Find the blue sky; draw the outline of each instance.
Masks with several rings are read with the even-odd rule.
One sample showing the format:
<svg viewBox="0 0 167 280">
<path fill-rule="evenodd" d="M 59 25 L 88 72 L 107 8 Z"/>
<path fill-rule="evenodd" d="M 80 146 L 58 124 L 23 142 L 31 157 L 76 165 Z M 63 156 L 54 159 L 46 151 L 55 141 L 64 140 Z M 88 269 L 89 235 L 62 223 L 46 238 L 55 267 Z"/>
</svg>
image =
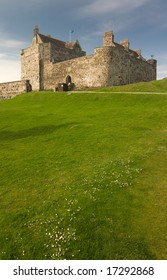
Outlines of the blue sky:
<svg viewBox="0 0 167 280">
<path fill-rule="evenodd" d="M 33 27 L 37 24 L 42 34 L 49 34 L 54 37 L 65 41 L 69 41 L 69 29 L 75 30 L 71 37 L 74 40 L 78 39 L 83 49 L 89 54 L 93 53 L 93 49 L 101 45 L 104 32 L 113 30 L 115 34 L 115 41 L 119 43 L 123 38 L 130 38 L 130 49 L 141 49 L 144 57 L 148 59 L 153 55 L 158 61 L 158 80 L 167 76 L 167 8 L 167 0 L 68 0 L 0 0 L 0 82 L 11 81 L 20 79 L 20 50 L 29 46 L 31 42 L 33 34 Z"/>
</svg>

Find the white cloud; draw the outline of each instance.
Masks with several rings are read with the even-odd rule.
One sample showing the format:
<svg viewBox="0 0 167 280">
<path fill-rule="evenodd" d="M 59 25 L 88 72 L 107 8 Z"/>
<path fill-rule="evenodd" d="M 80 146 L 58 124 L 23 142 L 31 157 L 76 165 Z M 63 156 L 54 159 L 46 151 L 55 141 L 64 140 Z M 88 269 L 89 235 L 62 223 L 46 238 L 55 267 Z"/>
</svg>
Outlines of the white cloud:
<svg viewBox="0 0 167 280">
<path fill-rule="evenodd" d="M 156 58 L 158 63 L 157 68 L 157 78 L 159 79 L 163 79 L 161 78 L 167 77 L 167 52 L 162 53 L 164 52 L 158 54 L 157 52 Z"/>
<path fill-rule="evenodd" d="M 21 77 L 20 70 L 20 60 L 16 61 L 5 59 L 1 59 L 1 54 L 0 57 L 0 82 L 7 82 L 11 81 L 20 80 L 20 75 Z"/>
<path fill-rule="evenodd" d="M 19 40 L 16 39 L 5 31 L 5 29 L 1 27 L 0 30 L 0 51 L 4 50 L 4 51 L 8 49 L 19 49 L 19 50 L 25 46 L 26 42 Z"/>
<path fill-rule="evenodd" d="M 4 32 L 4 30 L 0 30 L 0 82 L 7 82 L 16 80 L 20 80 L 20 75 L 21 77 L 20 71 L 21 73 L 20 64 L 20 49 L 24 47 L 25 46 L 25 42 L 21 41 L 11 38 L 10 37 L 7 33 Z"/>
<path fill-rule="evenodd" d="M 152 0 L 122 0 L 92 0 L 90 4 L 86 4 L 85 6 L 80 9 L 80 13 L 84 16 L 101 15 L 107 14 L 113 12 L 115 12 L 124 13 L 128 11 L 128 12 L 132 10 L 140 7 L 145 5 L 146 4 Z"/>
<path fill-rule="evenodd" d="M 121 17 L 112 17 L 112 18 L 107 20 L 107 19 L 102 22 L 98 23 L 100 22 L 97 23 L 96 28 L 95 35 L 100 36 L 102 36 L 103 35 L 105 31 L 113 31 L 115 35 L 118 32 L 125 30 L 131 25 L 134 23 L 134 19 L 133 17 L 129 17 L 123 16 Z"/>
<path fill-rule="evenodd" d="M 46 10 L 51 9 L 54 7 L 56 12 L 57 12 L 57 9 L 63 9 L 67 7 L 71 7 L 72 4 L 77 5 L 77 3 L 78 3 L 80 7 L 80 2 L 77 0 L 69 0 L 71 1 L 63 0 L 27 0 L 13 0 L 15 1 L 8 0 L 10 1 L 4 0 L 0 0 L 1 8 L 0 13 L 6 12 L 11 10 L 19 14 L 20 10 L 21 11 L 24 13 L 25 13 L 36 10 L 37 12 L 37 17 L 39 12 L 40 11 L 44 8 L 46 8 Z M 85 0 L 81 0 L 81 2 L 85 2 Z"/>
<path fill-rule="evenodd" d="M 0 53 L 0 59 L 2 59 L 6 58 L 6 55 L 4 53 Z"/>
<path fill-rule="evenodd" d="M 0 38 L 0 47 L 7 48 L 21 48 L 24 44 L 24 42 L 16 40 L 13 40 L 5 38 Z"/>
<path fill-rule="evenodd" d="M 160 64 L 162 65 L 158 65 L 157 70 L 157 79 L 163 79 L 161 78 L 167 77 L 167 64 Z"/>
<path fill-rule="evenodd" d="M 9 3 L 9 1 L 4 0 L 0 0 L 2 6 L 2 10 L 4 8 L 14 7 L 18 9 L 20 5 L 21 6 L 25 6 L 26 7 L 30 5 L 34 5 L 38 4 L 37 5 L 48 2 L 49 1 L 51 0 L 45 1 L 47 0 L 27 0 L 29 1 L 23 0 L 19 0 L 11 1 L 14 3 Z"/>
</svg>

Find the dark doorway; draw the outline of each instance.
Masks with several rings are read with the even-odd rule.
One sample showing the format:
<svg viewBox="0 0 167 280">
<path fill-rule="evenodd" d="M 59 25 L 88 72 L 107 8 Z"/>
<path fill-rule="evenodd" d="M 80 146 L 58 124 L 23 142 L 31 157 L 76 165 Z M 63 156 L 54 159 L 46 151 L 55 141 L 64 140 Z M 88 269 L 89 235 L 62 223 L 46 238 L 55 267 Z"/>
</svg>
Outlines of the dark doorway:
<svg viewBox="0 0 167 280">
<path fill-rule="evenodd" d="M 71 76 L 68 75 L 66 78 L 66 83 L 67 85 L 71 84 L 72 81 Z"/>
</svg>

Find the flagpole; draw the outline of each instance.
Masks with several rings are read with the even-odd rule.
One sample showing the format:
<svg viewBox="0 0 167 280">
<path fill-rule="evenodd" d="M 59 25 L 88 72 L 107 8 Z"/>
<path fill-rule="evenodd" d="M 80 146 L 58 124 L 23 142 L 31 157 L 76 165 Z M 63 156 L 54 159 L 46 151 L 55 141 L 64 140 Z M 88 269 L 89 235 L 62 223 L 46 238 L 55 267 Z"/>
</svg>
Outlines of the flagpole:
<svg viewBox="0 0 167 280">
<path fill-rule="evenodd" d="M 71 30 L 70 28 L 69 33 L 69 42 L 73 41 L 72 40 L 72 33 L 74 33 L 74 30 Z"/>
<path fill-rule="evenodd" d="M 71 42 L 71 30 L 69 30 L 69 42 Z"/>
</svg>

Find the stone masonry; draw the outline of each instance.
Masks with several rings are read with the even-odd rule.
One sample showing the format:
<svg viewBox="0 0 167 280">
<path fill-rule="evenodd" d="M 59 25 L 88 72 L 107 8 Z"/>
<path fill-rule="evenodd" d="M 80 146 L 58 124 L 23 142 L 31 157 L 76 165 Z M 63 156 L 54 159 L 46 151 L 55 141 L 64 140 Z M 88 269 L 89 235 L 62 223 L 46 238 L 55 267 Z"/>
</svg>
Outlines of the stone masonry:
<svg viewBox="0 0 167 280">
<path fill-rule="evenodd" d="M 30 85 L 28 80 L 23 80 L 21 81 L 16 81 L 12 82 L 0 83 L 0 100 L 13 98 L 14 97 L 19 94 L 24 93 L 31 91 L 31 85 Z"/>
<path fill-rule="evenodd" d="M 102 46 L 94 49 L 94 53 L 91 55 L 87 55 L 82 49 L 78 40 L 74 42 L 66 42 L 53 38 L 49 35 L 43 35 L 39 33 L 38 26 L 35 26 L 32 42 L 29 48 L 21 50 L 21 83 L 26 81 L 27 89 L 23 89 L 23 91 L 36 90 L 60 90 L 62 85 L 66 85 L 65 89 L 82 89 L 92 87 L 102 87 L 116 85 L 122 85 L 144 81 L 156 80 L 156 75 L 157 61 L 153 59 L 145 60 L 141 54 L 141 50 L 131 50 L 129 40 L 127 39 L 122 40 L 119 44 L 114 41 L 114 36 L 113 31 L 105 32 Z M 5 88 L 4 85 L 0 84 L 0 92 L 8 92 L 7 88 L 11 86 L 10 85 Z M 13 83 L 13 93 L 21 91 Z"/>
<path fill-rule="evenodd" d="M 46 36 L 39 33 L 37 25 L 34 30 L 34 36 L 30 47 L 21 51 L 21 78 L 30 80 L 31 85 L 33 90 L 51 89 L 51 87 L 47 88 L 45 86 L 47 67 L 48 63 L 51 65 L 59 63 L 63 61 L 69 61 L 87 54 L 82 50 L 78 41 L 74 42 L 65 42 L 55 39 L 50 36 Z M 65 81 L 63 76 L 61 82 Z M 54 87 L 57 85 L 55 83 Z M 49 74 L 52 76 L 52 73 Z M 48 70 L 49 72 L 49 67 Z"/>
<path fill-rule="evenodd" d="M 103 46 L 94 49 L 94 53 L 86 57 L 86 53 L 82 50 L 78 41 L 67 43 L 39 33 L 38 27 L 35 27 L 34 31 L 34 35 L 31 46 L 21 52 L 22 79 L 29 79 L 33 90 L 51 90 L 58 88 L 59 84 L 69 83 L 67 81 L 68 79 L 75 89 L 81 89 L 89 87 L 102 87 L 116 85 L 121 85 L 138 82 L 156 80 L 156 60 L 152 59 L 146 61 L 142 56 L 140 50 L 134 51 L 130 49 L 130 44 L 128 39 L 124 39 L 119 44 L 114 41 L 114 36 L 113 32 L 105 32 L 103 42 Z"/>
</svg>

